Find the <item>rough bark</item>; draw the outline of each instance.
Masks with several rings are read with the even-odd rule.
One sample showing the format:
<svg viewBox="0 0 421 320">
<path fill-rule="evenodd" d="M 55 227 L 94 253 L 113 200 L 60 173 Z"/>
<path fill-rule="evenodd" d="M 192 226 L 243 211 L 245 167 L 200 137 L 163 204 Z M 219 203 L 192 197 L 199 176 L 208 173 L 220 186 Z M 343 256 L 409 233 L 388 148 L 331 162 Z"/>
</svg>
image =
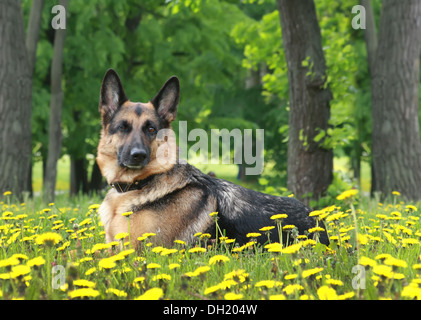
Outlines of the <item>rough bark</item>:
<svg viewBox="0 0 421 320">
<path fill-rule="evenodd" d="M 60 155 L 62 135 L 61 130 L 61 120 L 63 99 L 62 82 L 62 66 L 64 46 L 66 33 L 66 29 L 55 29 L 54 50 L 51 71 L 51 94 L 50 107 L 49 130 L 48 156 L 44 184 L 43 186 L 44 198 L 48 203 L 54 201 L 57 172 L 57 162 Z M 63 5 L 67 9 L 68 0 L 61 0 L 59 5 Z"/>
<path fill-rule="evenodd" d="M 31 148 L 31 115 L 32 83 L 25 44 L 24 22 L 20 2 L 13 0 L 0 0 L 0 123 L 0 196 L 5 190 L 10 191 L 19 196 L 25 188 L 30 166 Z"/>
<path fill-rule="evenodd" d="M 321 35 L 313 0 L 300 0 L 299 6 L 295 0 L 278 0 L 277 4 L 279 9 L 284 48 L 288 69 L 290 104 L 288 155 L 288 166 L 287 171 L 288 179 L 287 186 L 297 197 L 308 203 L 309 198 L 302 199 L 304 195 L 311 194 L 311 198 L 317 199 L 325 192 L 332 180 L 333 160 L 333 152 L 322 147 L 312 139 L 319 133 L 318 129 L 327 130 L 330 113 L 330 107 L 329 103 L 332 97 L 329 87 L 325 85 L 326 79 L 326 66 L 322 46 Z M 310 58 L 308 66 L 303 66 L 302 62 L 308 57 Z"/>
<path fill-rule="evenodd" d="M 421 0 L 384 0 L 382 10 L 377 47 L 371 83 L 372 87 L 372 111 L 373 125 L 372 130 L 373 152 L 373 192 L 381 192 L 385 196 L 390 195 L 390 191 L 397 190 L 409 199 L 416 200 L 421 199 L 421 147 L 418 118 L 419 80 L 419 62 L 421 39 Z"/>
<path fill-rule="evenodd" d="M 30 73 L 32 79 L 35 67 L 37 45 L 38 43 L 41 26 L 42 11 L 44 3 L 44 0 L 33 0 L 27 29 L 26 42 L 26 46 L 28 57 L 28 66 Z M 31 197 L 33 193 L 32 182 L 32 158 L 29 164 L 29 169 L 27 178 L 26 183 L 25 190 L 29 191 Z"/>
</svg>

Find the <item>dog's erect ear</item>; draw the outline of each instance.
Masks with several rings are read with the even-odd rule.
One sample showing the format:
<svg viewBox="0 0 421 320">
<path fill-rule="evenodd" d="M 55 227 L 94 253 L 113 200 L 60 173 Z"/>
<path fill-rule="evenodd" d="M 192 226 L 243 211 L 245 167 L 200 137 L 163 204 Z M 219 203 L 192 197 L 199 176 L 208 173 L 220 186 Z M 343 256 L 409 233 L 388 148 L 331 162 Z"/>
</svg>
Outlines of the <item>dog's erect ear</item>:
<svg viewBox="0 0 421 320">
<path fill-rule="evenodd" d="M 99 111 L 101 112 L 103 124 L 107 124 L 114 114 L 122 104 L 128 100 L 126 96 L 120 79 L 116 71 L 110 68 L 106 73 L 103 80 L 100 93 Z"/>
<path fill-rule="evenodd" d="M 161 118 L 168 124 L 176 118 L 177 111 L 177 107 L 179 102 L 180 94 L 180 87 L 179 80 L 175 75 L 166 82 L 159 92 L 151 101 L 158 113 Z"/>
</svg>

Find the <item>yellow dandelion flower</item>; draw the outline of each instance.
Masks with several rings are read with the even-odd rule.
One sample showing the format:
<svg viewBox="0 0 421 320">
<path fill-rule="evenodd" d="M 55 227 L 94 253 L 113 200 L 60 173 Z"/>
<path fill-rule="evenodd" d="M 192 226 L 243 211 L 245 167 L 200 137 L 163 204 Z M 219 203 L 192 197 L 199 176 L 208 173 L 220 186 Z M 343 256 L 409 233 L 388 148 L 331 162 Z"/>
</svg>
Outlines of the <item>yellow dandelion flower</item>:
<svg viewBox="0 0 421 320">
<path fill-rule="evenodd" d="M 182 245 L 186 245 L 186 242 L 182 240 L 174 240 L 174 243 Z"/>
<path fill-rule="evenodd" d="M 419 286 L 414 286 L 410 285 L 409 286 L 405 286 L 401 292 L 401 297 L 412 299 L 414 299 L 421 300 L 421 288 L 417 287 Z"/>
<path fill-rule="evenodd" d="M 248 279 L 249 275 L 244 269 L 238 269 L 228 273 L 224 276 L 224 280 L 233 280 L 238 281 L 241 283 Z"/>
<path fill-rule="evenodd" d="M 355 294 L 354 292 L 350 292 L 346 293 L 342 295 L 338 295 L 338 300 L 344 300 L 352 298 L 356 295 Z"/>
<path fill-rule="evenodd" d="M 327 286 L 321 286 L 317 291 L 318 296 L 320 300 L 337 300 L 338 298 L 338 296 L 335 290 L 335 289 L 332 288 Z"/>
<path fill-rule="evenodd" d="M 275 287 L 280 287 L 284 284 L 282 282 L 273 280 L 264 280 L 257 282 L 255 285 L 255 287 L 265 287 L 269 289 Z"/>
<path fill-rule="evenodd" d="M 92 274 L 96 271 L 97 271 L 97 268 L 95 267 L 91 267 L 93 268 L 89 268 L 85 273 L 86 276 L 88 276 Z"/>
<path fill-rule="evenodd" d="M 373 272 L 377 274 L 378 275 L 382 276 L 386 278 L 393 278 L 393 274 L 392 267 L 384 265 L 377 265 L 373 267 Z"/>
<path fill-rule="evenodd" d="M 162 274 L 158 274 L 152 278 L 152 281 L 166 280 L 169 281 L 171 280 L 171 275 L 166 274 L 164 273 L 160 273 Z"/>
<path fill-rule="evenodd" d="M 218 285 L 222 291 L 223 290 L 230 289 L 231 287 L 236 285 L 238 284 L 235 280 L 231 279 L 226 279 L 228 280 L 225 280 L 218 284 Z"/>
<path fill-rule="evenodd" d="M 419 241 L 419 240 L 411 238 L 405 238 L 407 239 L 402 239 L 402 244 L 407 245 L 412 245 L 421 243 Z"/>
<path fill-rule="evenodd" d="M 316 268 L 305 270 L 302 272 L 302 277 L 305 278 L 315 275 L 315 274 L 320 272 L 323 271 L 323 268 L 317 267 L 319 268 Z"/>
<path fill-rule="evenodd" d="M 100 269 L 111 269 L 117 266 L 114 259 L 110 258 L 104 258 L 99 261 L 98 265 Z"/>
<path fill-rule="evenodd" d="M 300 241 L 299 243 L 293 244 L 283 249 L 282 250 L 281 252 L 285 254 L 294 254 L 298 252 L 302 246 L 302 244 Z M 268 251 L 270 251 L 269 249 Z"/>
<path fill-rule="evenodd" d="M 229 292 L 224 295 L 224 299 L 227 300 L 237 300 L 242 299 L 244 295 L 242 294 L 237 294 L 233 292 Z"/>
<path fill-rule="evenodd" d="M 384 254 L 380 254 L 375 257 L 375 260 L 384 260 L 388 258 L 392 258 L 393 257 L 389 254 L 385 253 Z"/>
<path fill-rule="evenodd" d="M 209 265 L 220 264 L 222 264 L 229 261 L 230 260 L 227 256 L 221 255 L 215 255 L 209 259 Z"/>
<path fill-rule="evenodd" d="M 329 215 L 326 219 L 327 222 L 336 221 L 343 217 L 345 217 L 349 215 L 347 214 L 342 213 L 344 212 L 340 212 L 336 213 Z"/>
<path fill-rule="evenodd" d="M 291 230 L 295 228 L 295 225 L 286 225 L 282 227 L 282 229 L 288 231 L 286 230 Z"/>
<path fill-rule="evenodd" d="M 279 243 L 275 242 L 276 243 L 271 243 L 264 246 L 264 248 L 268 249 L 268 252 L 282 252 L 282 250 L 283 246 Z"/>
<path fill-rule="evenodd" d="M 399 267 L 406 268 L 408 266 L 406 262 L 403 260 L 397 259 L 393 257 L 389 257 L 385 259 L 383 263 L 386 265 L 388 265 L 394 267 Z"/>
<path fill-rule="evenodd" d="M 397 191 L 392 191 L 392 195 L 399 196 L 401 195 L 401 193 Z"/>
<path fill-rule="evenodd" d="M 286 280 L 292 280 L 297 278 L 299 276 L 296 274 L 287 274 L 289 275 L 285 275 L 284 278 Z"/>
<path fill-rule="evenodd" d="M 204 294 L 204 295 L 208 295 L 209 294 L 214 293 L 219 290 L 221 289 L 219 285 L 214 285 L 216 286 L 212 286 L 205 289 Z"/>
<path fill-rule="evenodd" d="M 161 265 L 156 263 L 150 263 L 146 265 L 147 269 L 156 269 L 161 268 Z"/>
<path fill-rule="evenodd" d="M 376 261 L 364 256 L 362 256 L 361 258 L 360 256 L 359 263 L 360 265 L 373 267 L 377 264 Z"/>
<path fill-rule="evenodd" d="M 152 288 L 148 290 L 147 290 L 144 294 L 134 299 L 137 300 L 157 300 L 161 299 L 164 295 L 164 293 L 162 289 L 160 288 Z"/>
<path fill-rule="evenodd" d="M 129 211 L 127 212 L 123 212 L 121 215 L 125 217 L 128 217 L 133 214 L 133 211 Z"/>
<path fill-rule="evenodd" d="M 94 288 L 96 285 L 96 283 L 88 280 L 83 279 L 73 280 L 73 285 L 77 286 L 78 287 Z"/>
<path fill-rule="evenodd" d="M 101 204 L 93 204 L 89 206 L 88 209 L 91 210 L 95 210 L 99 209 L 100 205 Z"/>
<path fill-rule="evenodd" d="M 267 226 L 265 227 L 261 228 L 258 230 L 264 232 L 269 231 L 275 228 L 275 226 Z"/>
<path fill-rule="evenodd" d="M 27 265 L 30 267 L 37 266 L 37 267 L 45 264 L 46 261 L 45 260 L 42 256 L 38 256 L 40 257 L 36 257 L 27 261 Z"/>
<path fill-rule="evenodd" d="M 311 217 L 318 216 L 322 214 L 324 212 L 320 210 L 315 210 L 309 213 L 310 218 Z"/>
<path fill-rule="evenodd" d="M 416 207 L 412 205 L 407 205 L 405 206 L 406 210 L 407 211 L 411 213 L 411 212 L 415 212 L 417 211 L 417 207 Z"/>
<path fill-rule="evenodd" d="M 176 263 L 172 263 L 170 264 L 169 265 L 169 269 L 171 270 L 177 268 L 181 267 L 180 266 L 180 264 Z"/>
<path fill-rule="evenodd" d="M 8 196 L 12 194 L 12 192 L 10 191 L 5 191 L 3 194 L 3 196 Z"/>
<path fill-rule="evenodd" d="M 285 295 L 281 294 L 277 294 L 275 295 L 271 295 L 269 296 L 269 300 L 286 300 L 286 299 Z"/>
<path fill-rule="evenodd" d="M 276 215 L 272 215 L 270 218 L 270 219 L 275 220 L 279 220 L 286 219 L 288 217 L 287 214 L 274 214 Z"/>
<path fill-rule="evenodd" d="M 325 229 L 320 227 L 316 227 L 308 229 L 308 232 L 311 233 L 321 232 L 325 231 Z"/>
<path fill-rule="evenodd" d="M 301 241 L 300 243 L 301 243 L 303 247 L 309 246 L 313 246 L 316 245 L 316 241 L 312 239 L 308 239 L 308 240 Z"/>
<path fill-rule="evenodd" d="M 28 256 L 24 255 L 25 254 L 15 253 L 17 254 L 13 254 L 11 257 L 11 258 L 15 258 L 19 260 L 21 263 L 24 260 L 28 260 Z"/>
<path fill-rule="evenodd" d="M 13 266 L 11 270 L 11 277 L 14 278 L 18 278 L 23 276 L 29 273 L 30 273 L 31 270 L 29 266 L 25 265 L 16 265 L 18 266 Z"/>
<path fill-rule="evenodd" d="M 290 295 L 301 290 L 304 290 L 304 287 L 302 285 L 296 284 L 292 284 L 287 286 L 282 290 L 288 295 Z"/>
<path fill-rule="evenodd" d="M 354 197 L 357 193 L 358 195 L 358 190 L 356 189 L 351 189 L 346 191 L 345 191 L 338 195 L 336 199 L 339 200 L 345 200 Z"/>
<path fill-rule="evenodd" d="M 39 245 L 41 245 L 52 246 L 57 244 L 63 240 L 62 236 L 60 234 L 51 232 L 48 232 L 37 236 L 35 240 L 35 242 Z"/>
<path fill-rule="evenodd" d="M 206 252 L 206 249 L 201 247 L 194 247 L 196 248 L 189 249 L 188 252 L 191 253 L 202 253 Z"/>
<path fill-rule="evenodd" d="M 170 249 L 164 248 L 160 253 L 161 256 L 164 256 L 169 255 L 175 253 L 179 252 L 178 251 L 177 249 Z"/>
<path fill-rule="evenodd" d="M 213 212 L 209 214 L 211 217 L 216 217 L 218 214 L 218 212 Z"/>
<path fill-rule="evenodd" d="M 108 288 L 106 291 L 106 293 L 111 293 L 116 296 L 119 297 L 123 297 L 123 298 L 127 297 L 127 293 L 121 290 L 116 289 L 112 288 Z"/>
<path fill-rule="evenodd" d="M 246 237 L 251 238 L 256 238 L 262 235 L 260 234 L 262 233 L 258 233 L 257 232 L 253 233 L 248 233 L 246 236 Z"/>
<path fill-rule="evenodd" d="M 77 289 L 72 291 L 68 293 L 70 298 L 72 299 L 81 298 L 90 298 L 90 297 L 94 298 L 98 296 L 100 294 L 99 291 L 95 290 L 91 288 L 80 288 L 82 289 Z"/>
<path fill-rule="evenodd" d="M 129 233 L 123 232 L 121 233 L 117 233 L 114 238 L 117 240 L 119 240 L 124 239 L 129 236 Z"/>
<path fill-rule="evenodd" d="M 326 283 L 334 286 L 342 286 L 345 284 L 340 280 L 332 279 L 328 279 L 327 278 Z"/>
</svg>

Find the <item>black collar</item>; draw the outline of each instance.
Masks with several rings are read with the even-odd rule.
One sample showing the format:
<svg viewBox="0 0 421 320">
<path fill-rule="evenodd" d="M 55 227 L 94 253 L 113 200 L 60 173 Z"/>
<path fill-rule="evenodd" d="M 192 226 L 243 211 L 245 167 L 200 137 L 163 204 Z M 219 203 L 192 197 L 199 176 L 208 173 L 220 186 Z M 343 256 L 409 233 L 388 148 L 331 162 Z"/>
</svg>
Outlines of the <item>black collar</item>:
<svg viewBox="0 0 421 320">
<path fill-rule="evenodd" d="M 152 175 L 142 180 L 138 180 L 130 183 L 122 182 L 115 182 L 110 184 L 111 187 L 115 189 L 118 193 L 122 193 L 135 190 L 140 190 L 144 187 L 153 179 L 154 175 Z"/>
</svg>

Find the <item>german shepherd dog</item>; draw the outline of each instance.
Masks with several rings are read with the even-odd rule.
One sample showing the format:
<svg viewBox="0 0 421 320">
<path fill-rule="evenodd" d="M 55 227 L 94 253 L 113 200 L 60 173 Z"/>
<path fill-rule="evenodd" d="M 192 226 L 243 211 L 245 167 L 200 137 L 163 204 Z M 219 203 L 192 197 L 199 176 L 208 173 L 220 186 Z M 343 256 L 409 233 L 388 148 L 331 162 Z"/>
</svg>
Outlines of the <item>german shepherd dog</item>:
<svg viewBox="0 0 421 320">
<path fill-rule="evenodd" d="M 282 225 L 291 224 L 296 226 L 300 234 L 304 234 L 308 229 L 316 226 L 316 220 L 308 214 L 312 211 L 294 198 L 273 196 L 254 191 L 221 179 L 215 178 L 203 173 L 191 165 L 177 161 L 175 138 L 170 135 L 160 136 L 160 132 L 171 128 L 171 123 L 176 117 L 180 88 L 178 77 L 171 77 L 152 100 L 146 103 L 132 102 L 127 98 L 118 74 L 110 68 L 106 73 L 101 86 L 99 109 L 102 119 L 102 128 L 97 157 L 97 161 L 103 175 L 111 187 L 99 209 L 100 218 L 105 228 L 107 242 L 113 241 L 116 234 L 128 231 L 128 220 L 122 213 L 133 211 L 129 217 L 131 241 L 134 247 L 139 247 L 138 237 L 145 233 L 156 233 L 155 242 L 165 246 L 172 246 L 175 239 L 190 243 L 194 242 L 194 233 L 210 233 L 214 238 L 217 232 L 214 218 L 209 215 L 213 212 L 218 212 L 218 226 L 227 237 L 235 239 L 240 245 L 248 242 L 247 233 L 256 232 L 263 227 L 277 224 L 270 217 L 276 214 L 284 213 L 288 216 L 282 221 Z M 273 229 L 271 233 L 271 241 L 279 242 L 278 232 Z M 326 232 L 319 234 L 320 241 L 325 244 L 329 242 Z M 256 239 L 263 244 L 268 238 L 262 235 Z M 284 243 L 288 237 L 284 234 L 282 238 Z"/>
</svg>

